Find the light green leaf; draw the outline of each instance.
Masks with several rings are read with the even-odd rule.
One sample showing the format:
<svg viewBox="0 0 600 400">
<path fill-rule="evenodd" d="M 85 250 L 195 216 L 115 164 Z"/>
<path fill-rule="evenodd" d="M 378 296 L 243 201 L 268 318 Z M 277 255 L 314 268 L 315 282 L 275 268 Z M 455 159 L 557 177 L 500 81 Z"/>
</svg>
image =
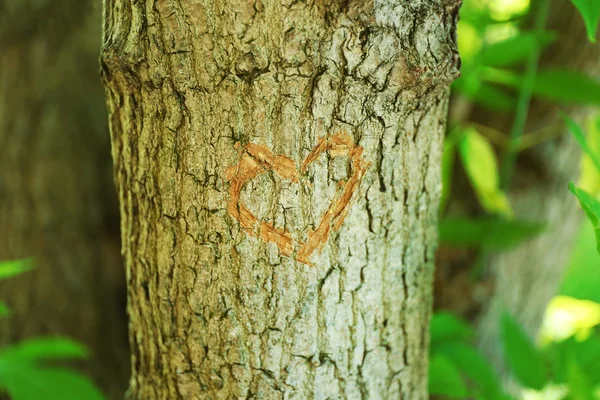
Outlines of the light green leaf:
<svg viewBox="0 0 600 400">
<path fill-rule="evenodd" d="M 530 32 L 523 33 L 501 41 L 487 45 L 481 52 L 482 62 L 485 66 L 500 67 L 510 66 L 522 61 L 532 52 L 549 44 L 556 39 L 556 34 L 552 32 Z"/>
<path fill-rule="evenodd" d="M 591 222 L 593 226 L 596 236 L 597 250 L 600 254 L 600 202 L 588 193 L 581 189 L 574 186 L 573 183 L 569 183 L 569 189 L 579 200 L 582 207 L 588 218 Z"/>
<path fill-rule="evenodd" d="M 501 329 L 504 352 L 505 359 L 515 377 L 523 386 L 538 390 L 541 390 L 546 384 L 548 377 L 545 364 L 541 354 L 537 349 L 532 341 L 513 318 L 509 314 L 504 313 L 501 318 Z"/>
<path fill-rule="evenodd" d="M 523 241 L 533 238 L 543 232 L 547 224 L 532 221 L 520 220 L 507 220 L 500 218 L 487 218 L 474 220 L 457 218 L 445 218 L 439 225 L 439 232 L 440 242 L 448 245 L 462 247 L 479 247 L 488 250 L 502 250 L 510 248 L 517 245 Z"/>
<path fill-rule="evenodd" d="M 575 241 L 575 247 L 570 251 L 571 255 L 566 271 L 562 280 L 561 286 L 558 294 L 584 300 L 589 300 L 600 303 L 600 292 L 598 289 L 598 282 L 600 282 L 600 254 L 596 250 L 597 243 L 595 231 L 590 221 L 586 220 L 581 224 L 580 230 Z M 600 368 L 598 370 L 600 374 Z"/>
<path fill-rule="evenodd" d="M 0 261 L 0 279 L 4 279 L 20 274 L 29 270 L 33 268 L 33 263 L 31 259 L 25 259 L 21 260 Z"/>
<path fill-rule="evenodd" d="M 447 312 L 436 312 L 432 317 L 430 324 L 431 347 L 434 347 L 441 343 L 449 341 L 467 341 L 472 337 L 473 333 L 471 326 L 452 314 Z"/>
<path fill-rule="evenodd" d="M 581 15 L 584 21 L 589 41 L 595 44 L 596 40 L 596 35 L 598 24 L 600 20 L 600 1 L 596 0 L 571 0 L 571 1 L 577 9 Z"/>
<path fill-rule="evenodd" d="M 0 386 L 5 388 L 12 400 L 102 400 L 105 398 L 96 386 L 86 377 L 78 373 L 63 369 L 53 368 L 37 368 L 24 364 L 4 366 L 0 365 Z"/>
<path fill-rule="evenodd" d="M 447 342 L 436 348 L 436 354 L 440 354 L 448 358 L 470 381 L 474 383 L 481 393 L 487 398 L 493 397 L 500 389 L 499 381 L 491 368 L 488 361 L 472 347 L 466 344 L 458 342 Z"/>
<path fill-rule="evenodd" d="M 476 193 L 480 203 L 485 210 L 491 213 L 499 214 L 505 216 L 512 216 L 512 212 L 506 196 L 500 189 L 499 184 L 499 172 L 496 157 L 490 143 L 484 137 L 477 133 L 474 128 L 470 127 L 466 131 L 459 145 L 461 158 L 467 174 Z"/>
<path fill-rule="evenodd" d="M 468 394 L 468 390 L 458 368 L 447 358 L 441 355 L 433 355 L 430 360 L 429 373 L 429 393 L 435 395 L 441 395 L 458 399 L 465 399 Z"/>
<path fill-rule="evenodd" d="M 600 114 L 598 114 L 593 117 L 586 120 L 586 130 L 586 142 L 590 152 L 596 157 L 585 154 L 581 157 L 580 166 L 580 175 L 576 185 L 594 196 L 600 195 L 600 169 L 596 166 L 597 160 L 595 163 L 594 159 L 600 159 Z"/>
<path fill-rule="evenodd" d="M 7 360 L 13 360 L 25 361 L 34 363 L 41 360 L 52 359 L 80 359 L 88 357 L 88 352 L 84 346 L 70 339 L 58 337 L 53 338 L 34 338 L 24 340 L 15 345 L 0 350 L 0 362 L 8 362 Z"/>
<path fill-rule="evenodd" d="M 1 302 L 0 303 L 0 317 L 4 317 L 10 315 L 10 310 L 8 306 L 5 303 Z"/>
<path fill-rule="evenodd" d="M 561 116 L 567 126 L 569 130 L 575 138 L 585 155 L 589 157 L 600 172 L 600 156 L 591 150 L 587 143 L 585 135 L 583 131 L 579 125 L 565 113 L 561 113 Z"/>
</svg>

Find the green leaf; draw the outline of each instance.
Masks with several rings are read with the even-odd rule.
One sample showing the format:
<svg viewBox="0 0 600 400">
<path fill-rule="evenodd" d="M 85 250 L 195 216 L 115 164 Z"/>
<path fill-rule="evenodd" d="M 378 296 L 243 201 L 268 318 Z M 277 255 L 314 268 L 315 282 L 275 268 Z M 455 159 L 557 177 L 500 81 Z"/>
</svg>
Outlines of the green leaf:
<svg viewBox="0 0 600 400">
<path fill-rule="evenodd" d="M 457 317 L 447 312 L 436 312 L 432 317 L 430 324 L 431 347 L 434 347 L 441 343 L 449 341 L 467 341 L 472 337 L 473 333 L 472 328 L 466 323 Z"/>
<path fill-rule="evenodd" d="M 512 212 L 506 196 L 500 189 L 499 182 L 499 172 L 496 157 L 492 148 L 487 139 L 478 133 L 474 128 L 471 127 L 466 129 L 462 140 L 459 145 L 461 158 L 467 174 L 476 193 L 480 203 L 485 210 L 491 213 L 499 214 L 505 216 L 511 216 Z"/>
<path fill-rule="evenodd" d="M 63 369 L 53 368 L 37 368 L 26 365 L 17 364 L 17 365 L 0 366 L 0 385 L 5 388 L 12 400 L 101 400 L 105 398 L 102 394 L 88 378 L 78 373 Z"/>
<path fill-rule="evenodd" d="M 600 202 L 588 193 L 581 189 L 574 186 L 573 183 L 569 183 L 569 190 L 579 199 L 580 203 L 588 218 L 591 222 L 593 226 L 596 236 L 596 247 L 599 254 L 600 252 Z"/>
<path fill-rule="evenodd" d="M 24 340 L 15 345 L 0 350 L 0 362 L 11 360 L 18 360 L 24 362 L 36 362 L 40 360 L 51 359 L 82 359 L 88 357 L 88 352 L 84 346 L 70 339 L 57 337 L 55 338 L 36 338 Z"/>
<path fill-rule="evenodd" d="M 569 361 L 568 376 L 569 391 L 568 400 L 595 400 L 596 398 L 594 395 L 593 387 L 588 380 L 586 375 L 578 365 L 574 358 L 570 357 Z"/>
<path fill-rule="evenodd" d="M 550 359 L 553 373 L 553 382 L 560 383 L 564 383 L 569 381 L 571 371 L 569 371 L 571 362 L 575 362 L 580 370 L 586 375 L 585 379 L 593 386 L 600 384 L 600 371 L 597 367 L 598 360 L 600 359 L 600 337 L 593 335 L 582 341 L 573 336 L 561 342 L 554 342 L 544 347 L 544 354 Z"/>
<path fill-rule="evenodd" d="M 571 1 L 577 9 L 581 15 L 584 21 L 589 41 L 595 44 L 596 40 L 596 35 L 598 24 L 600 20 L 600 1 L 596 0 L 571 0 Z"/>
<path fill-rule="evenodd" d="M 4 279 L 20 274 L 29 270 L 33 268 L 33 264 L 31 259 L 26 259 L 22 260 L 18 260 L 0 261 L 0 279 Z"/>
<path fill-rule="evenodd" d="M 497 67 L 501 67 L 510 66 L 522 61 L 532 52 L 549 44 L 556 39 L 556 34 L 552 32 L 528 32 L 491 44 L 485 47 L 481 53 L 482 63 L 488 66 Z"/>
<path fill-rule="evenodd" d="M 462 76 L 452 83 L 452 90 L 461 93 L 471 100 L 493 111 L 509 111 L 515 108 L 516 102 L 512 96 L 499 89 L 495 86 L 489 83 L 481 81 L 479 75 L 472 69 L 468 69 L 461 71 Z M 472 71 L 472 75 L 468 74 Z"/>
<path fill-rule="evenodd" d="M 590 221 L 586 220 L 581 224 L 580 230 L 575 241 L 575 247 L 570 251 L 571 257 L 560 287 L 559 294 L 584 300 L 589 300 L 600 303 L 600 292 L 598 289 L 598 282 L 600 282 L 600 254 L 596 250 L 596 237 L 594 229 Z M 598 370 L 600 374 L 600 368 Z"/>
<path fill-rule="evenodd" d="M 600 83 L 595 79 L 582 73 L 575 71 L 559 69 L 548 69 L 538 71 L 533 89 L 534 95 L 551 101 L 576 104 L 581 104 L 600 105 Z M 481 71 L 481 77 L 486 81 L 504 85 L 518 89 L 523 85 L 523 77 L 509 71 L 487 67 Z"/>
<path fill-rule="evenodd" d="M 595 196 L 600 195 L 600 168 L 597 167 L 598 159 L 600 159 L 600 114 L 596 114 L 596 115 L 587 119 L 585 125 L 585 130 L 586 134 L 585 141 L 592 156 L 585 154 L 581 157 L 580 166 L 580 174 L 576 185 L 582 189 Z"/>
<path fill-rule="evenodd" d="M 537 222 L 522 220 L 507 220 L 500 218 L 485 218 L 476 220 L 456 218 L 445 218 L 439 225 L 439 237 L 441 242 L 447 245 L 462 247 L 477 247 L 489 250 L 504 250 L 515 246 L 524 241 L 532 238 L 543 232 L 546 228 L 546 224 Z"/>
<path fill-rule="evenodd" d="M 504 313 L 501 318 L 501 329 L 504 354 L 506 361 L 515 377 L 523 386 L 538 390 L 541 390 L 546 384 L 548 376 L 546 370 L 546 366 L 540 353 L 527 335 L 513 318 L 509 314 Z"/>
<path fill-rule="evenodd" d="M 553 101 L 580 104 L 587 104 L 600 105 L 600 83 L 595 79 L 579 72 L 566 70 L 552 69 L 538 71 L 534 88 L 534 94 Z"/>
<path fill-rule="evenodd" d="M 5 303 L 1 302 L 0 303 L 0 317 L 5 317 L 9 315 L 10 315 L 10 310 L 8 306 Z"/>
<path fill-rule="evenodd" d="M 516 100 L 508 94 L 490 84 L 482 81 L 477 91 L 470 96 L 473 101 L 491 110 L 504 111 L 508 111 L 513 110 L 516 104 Z"/>
<path fill-rule="evenodd" d="M 458 342 L 450 342 L 440 345 L 436 350 L 436 354 L 441 354 L 448 358 L 459 370 L 473 382 L 485 398 L 493 397 L 500 389 L 499 381 L 491 368 L 488 361 L 472 347 L 466 344 Z"/>
<path fill-rule="evenodd" d="M 429 393 L 435 395 L 443 395 L 451 398 L 462 399 L 466 398 L 468 394 L 468 390 L 458 368 L 447 358 L 441 355 L 433 355 L 430 360 L 429 373 Z"/>
<path fill-rule="evenodd" d="M 585 155 L 587 155 L 593 162 L 600 172 L 600 156 L 592 151 L 588 145 L 584 132 L 578 124 L 566 114 L 561 112 L 561 116 L 567 126 L 569 130 L 575 138 Z"/>
</svg>

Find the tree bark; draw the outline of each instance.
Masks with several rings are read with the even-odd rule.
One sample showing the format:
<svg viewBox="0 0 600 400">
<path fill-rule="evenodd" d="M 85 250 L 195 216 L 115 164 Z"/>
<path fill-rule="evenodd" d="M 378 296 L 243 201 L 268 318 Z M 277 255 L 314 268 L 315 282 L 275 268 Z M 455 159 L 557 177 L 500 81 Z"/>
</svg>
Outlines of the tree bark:
<svg viewBox="0 0 600 400">
<path fill-rule="evenodd" d="M 107 95 L 115 172 L 121 207 L 123 250 L 126 263 L 133 373 L 128 394 L 130 399 L 204 399 L 257 398 L 426 399 L 428 324 L 432 303 L 431 288 L 440 182 L 439 170 L 449 84 L 457 74 L 458 61 L 453 36 L 458 3 L 445 1 L 305 2 L 244 1 L 186 2 L 113 0 L 107 4 L 102 67 Z"/>
<path fill-rule="evenodd" d="M 0 320 L 0 344 L 12 343 L 25 337 L 55 334 L 72 337 L 82 342 L 92 350 L 92 360 L 84 366 L 113 399 L 121 398 L 126 386 L 128 353 L 126 332 L 124 275 L 119 255 L 118 208 L 111 175 L 110 144 L 101 84 L 98 76 L 97 55 L 100 45 L 100 13 L 87 1 L 38 2 L 9 0 L 0 2 L 0 153 L 0 260 L 35 256 L 35 270 L 1 282 L 0 296 L 13 310 L 11 318 Z"/>
</svg>

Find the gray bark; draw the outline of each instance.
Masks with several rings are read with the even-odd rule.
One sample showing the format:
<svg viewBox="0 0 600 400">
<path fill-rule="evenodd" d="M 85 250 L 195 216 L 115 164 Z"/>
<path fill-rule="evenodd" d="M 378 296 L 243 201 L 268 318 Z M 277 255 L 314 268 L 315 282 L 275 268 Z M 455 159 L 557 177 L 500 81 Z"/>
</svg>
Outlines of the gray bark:
<svg viewBox="0 0 600 400">
<path fill-rule="evenodd" d="M 115 0 L 107 6 L 102 62 L 121 210 L 123 245 L 127 274 L 133 371 L 129 399 L 293 399 L 361 399 L 426 399 L 428 328 L 440 182 L 439 170 L 449 82 L 458 74 L 453 34 L 458 4 L 439 1 L 312 2 L 238 1 L 189 3 Z"/>
</svg>

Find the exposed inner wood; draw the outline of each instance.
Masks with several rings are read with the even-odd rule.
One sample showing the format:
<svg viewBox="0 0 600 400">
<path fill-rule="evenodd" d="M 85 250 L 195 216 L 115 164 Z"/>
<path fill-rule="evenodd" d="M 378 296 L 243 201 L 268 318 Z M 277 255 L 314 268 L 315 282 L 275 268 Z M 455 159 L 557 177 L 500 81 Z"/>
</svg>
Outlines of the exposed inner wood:
<svg viewBox="0 0 600 400">
<path fill-rule="evenodd" d="M 339 230 L 350 207 L 353 195 L 358 188 L 366 170 L 369 164 L 362 157 L 363 150 L 360 146 L 356 146 L 351 136 L 344 132 L 339 132 L 332 136 L 320 138 L 317 144 L 302 163 L 301 171 L 304 173 L 310 164 L 316 160 L 320 154 L 328 151 L 331 157 L 349 156 L 352 168 L 352 175 L 346 183 L 341 182 L 341 194 L 332 203 L 321 219 L 316 230 L 308 232 L 308 238 L 305 242 L 293 241 L 291 233 L 270 223 L 262 221 L 257 225 L 259 221 L 245 205 L 240 202 L 240 195 L 245 183 L 259 175 L 272 170 L 282 177 L 297 183 L 300 175 L 293 161 L 284 155 L 276 155 L 265 146 L 249 143 L 242 154 L 239 163 L 226 169 L 225 174 L 226 179 L 230 184 L 230 201 L 227 208 L 230 215 L 239 222 L 242 228 L 251 236 L 256 236 L 267 242 L 272 242 L 276 244 L 283 255 L 290 257 L 296 248 L 297 253 L 294 258 L 301 262 L 312 266 L 309 258 L 313 252 L 327 242 L 332 230 Z"/>
</svg>

